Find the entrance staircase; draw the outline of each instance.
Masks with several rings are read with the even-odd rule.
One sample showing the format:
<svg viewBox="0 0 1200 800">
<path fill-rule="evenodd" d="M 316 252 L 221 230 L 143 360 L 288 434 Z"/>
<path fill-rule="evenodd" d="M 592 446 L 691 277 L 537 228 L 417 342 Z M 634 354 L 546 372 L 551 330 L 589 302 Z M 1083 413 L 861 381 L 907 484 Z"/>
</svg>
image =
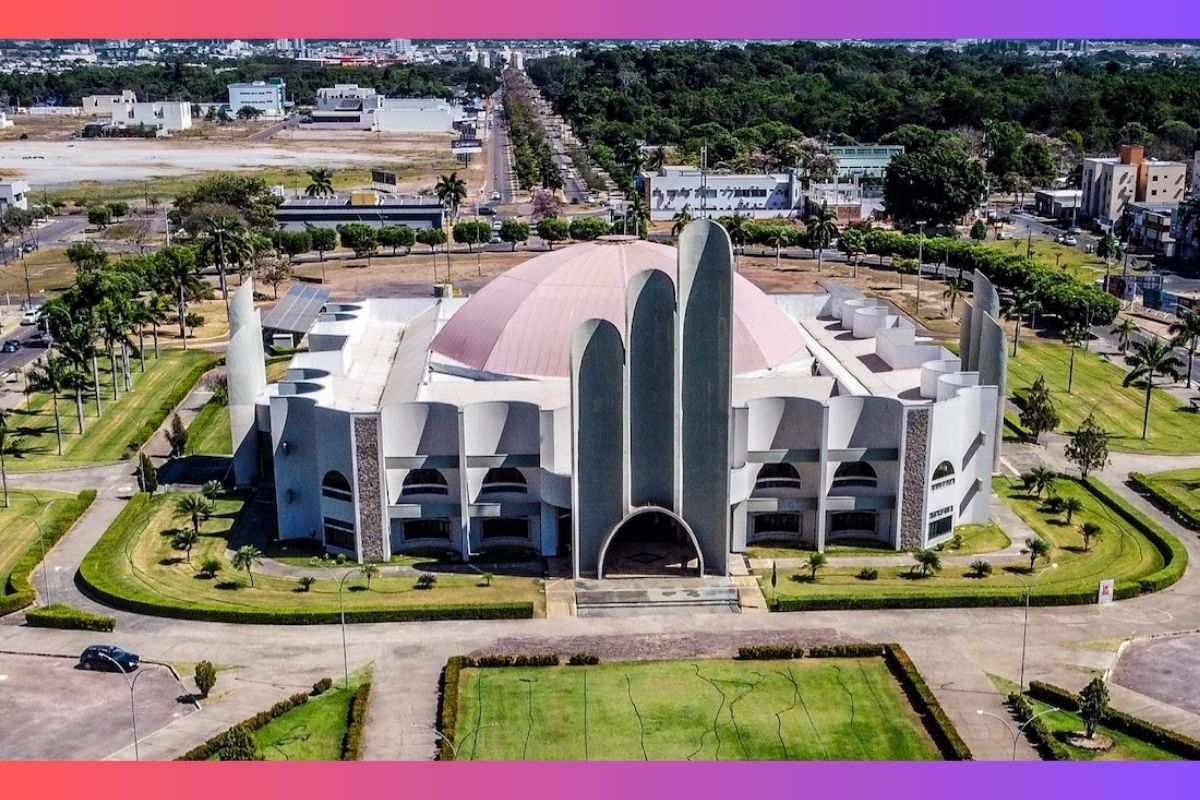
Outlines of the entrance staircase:
<svg viewBox="0 0 1200 800">
<path fill-rule="evenodd" d="M 597 580 L 593 579 L 580 579 L 575 581 L 576 614 L 580 617 L 621 616 L 638 614 L 703 613 L 740 613 L 739 588 L 729 577 L 634 577 Z"/>
</svg>

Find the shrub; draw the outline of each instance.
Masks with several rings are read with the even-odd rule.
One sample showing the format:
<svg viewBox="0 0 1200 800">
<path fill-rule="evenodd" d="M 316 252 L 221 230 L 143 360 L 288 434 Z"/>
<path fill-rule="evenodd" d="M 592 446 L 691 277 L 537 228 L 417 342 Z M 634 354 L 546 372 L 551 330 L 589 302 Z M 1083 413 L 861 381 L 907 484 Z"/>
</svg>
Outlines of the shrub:
<svg viewBox="0 0 1200 800">
<path fill-rule="evenodd" d="M 553 653 L 542 653 L 544 654 L 521 655 L 516 656 L 513 660 L 513 666 L 522 667 L 539 666 L 537 667 L 556 666 L 560 663 L 559 655 Z"/>
<path fill-rule="evenodd" d="M 762 660 L 795 659 L 803 657 L 804 652 L 801 646 L 767 644 L 769 645 L 755 645 L 739 647 L 737 659 L 742 660 Z"/>
<path fill-rule="evenodd" d="M 848 643 L 842 644 L 815 646 L 809 649 L 808 654 L 809 658 L 848 658 L 879 657 L 884 655 L 884 645 L 876 643 Z"/>
<path fill-rule="evenodd" d="M 585 665 L 597 665 L 600 661 L 599 656 L 593 653 L 583 652 L 579 652 L 570 656 L 567 664 L 576 666 Z"/>
<path fill-rule="evenodd" d="M 557 666 L 560 662 L 559 656 L 554 653 L 545 653 L 541 654 L 525 654 L 516 656 L 505 654 L 489 654 L 475 658 L 469 657 L 463 657 L 461 666 L 468 667 L 487 668 L 532 667 Z"/>
<path fill-rule="evenodd" d="M 332 679 L 328 677 L 323 677 L 313 684 L 311 692 L 311 696 L 317 696 L 329 690 L 332 686 Z"/>
<path fill-rule="evenodd" d="M 42 549 L 35 540 L 15 561 L 5 581 L 0 584 L 0 616 L 17 611 L 31 604 L 36 597 L 28 577 L 41 561 Z M 47 552 L 73 527 L 78 518 L 88 509 L 97 496 L 96 490 L 83 490 L 74 498 L 57 502 L 54 507 L 57 514 L 44 526 L 43 539 Z"/>
<path fill-rule="evenodd" d="M 993 565 L 989 562 L 978 558 L 970 563 L 968 573 L 976 578 L 983 578 L 992 574 L 993 570 Z"/>
<path fill-rule="evenodd" d="M 1041 754 L 1046 760 L 1059 761 L 1071 760 L 1071 754 L 1067 746 L 1060 741 L 1047 726 L 1043 717 L 1033 719 L 1034 715 L 1033 709 L 1028 699 L 1015 692 L 1008 695 L 1008 701 L 1020 723 L 1025 724 L 1030 737 Z"/>
<path fill-rule="evenodd" d="M 302 576 L 297 579 L 297 587 L 300 592 L 308 592 L 310 588 L 316 581 L 315 577 L 305 575 L 307 576 Z"/>
<path fill-rule="evenodd" d="M 452 745 L 456 736 L 458 696 L 458 687 L 461 671 L 467 660 L 459 655 L 450 658 L 442 672 L 439 684 L 439 708 L 438 713 L 439 731 L 443 737 L 439 739 L 439 760 L 454 760 L 454 751 Z"/>
<path fill-rule="evenodd" d="M 235 729 L 240 728 L 250 733 L 261 728 L 271 721 L 293 709 L 308 702 L 309 695 L 302 692 L 293 695 L 273 705 L 270 709 L 263 711 L 220 733 L 175 759 L 181 761 L 206 761 L 218 755 L 226 741 L 227 736 Z"/>
<path fill-rule="evenodd" d="M 856 577 L 861 580 L 872 581 L 878 579 L 878 569 L 871 567 L 864 567 L 859 570 Z"/>
<path fill-rule="evenodd" d="M 25 615 L 27 626 L 35 627 L 110 632 L 116 628 L 116 619 L 64 605 L 55 604 L 41 608 L 28 610 Z"/>
<path fill-rule="evenodd" d="M 882 645 L 885 662 L 917 709 L 932 739 L 946 760 L 972 760 L 972 753 L 905 651 L 897 644 Z"/>
<path fill-rule="evenodd" d="M 232 728 L 225 733 L 216 754 L 219 761 L 257 761 L 262 760 L 257 744 L 253 737 L 252 733 L 243 726 L 239 725 Z"/>
<path fill-rule="evenodd" d="M 206 660 L 198 663 L 195 668 L 194 675 L 194 681 L 202 697 L 207 697 L 217 681 L 217 671 L 214 665 L 210 662 Z"/>
<path fill-rule="evenodd" d="M 341 753 L 341 761 L 354 761 L 359 760 L 361 753 L 362 730 L 365 722 L 371 687 L 371 682 L 365 682 L 358 687 L 352 699 L 348 713 L 347 729 L 343 738 Z"/>
<path fill-rule="evenodd" d="M 416 579 L 415 588 L 422 590 L 428 590 L 434 588 L 437 582 L 437 576 L 429 573 L 423 573 Z"/>
<path fill-rule="evenodd" d="M 200 567 L 200 574 L 210 579 L 214 578 L 221 569 L 221 563 L 216 557 L 211 557 L 203 560 Z"/>
</svg>

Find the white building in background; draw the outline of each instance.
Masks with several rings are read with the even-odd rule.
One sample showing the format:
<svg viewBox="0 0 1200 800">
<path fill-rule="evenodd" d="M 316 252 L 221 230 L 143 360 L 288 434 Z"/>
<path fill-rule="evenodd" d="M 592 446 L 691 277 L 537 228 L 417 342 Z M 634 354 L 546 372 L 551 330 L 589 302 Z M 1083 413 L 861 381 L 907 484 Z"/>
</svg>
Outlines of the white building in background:
<svg viewBox="0 0 1200 800">
<path fill-rule="evenodd" d="M 9 119 L 6 112 L 0 111 L 0 130 L 13 126 L 13 121 Z"/>
<path fill-rule="evenodd" d="M 644 173 L 640 176 L 646 204 L 652 221 L 670 220 L 686 207 L 694 217 L 718 218 L 736 213 L 753 218 L 786 218 L 803 213 L 803 183 L 796 171 L 774 174 L 737 175 L 705 173 L 693 166 L 664 166 L 656 173 Z"/>
<path fill-rule="evenodd" d="M 112 118 L 127 112 L 136 101 L 136 94 L 131 90 L 123 90 L 120 94 L 110 95 L 97 95 L 83 96 L 81 104 L 85 115 L 107 118 Z"/>
<path fill-rule="evenodd" d="M 283 116 L 286 85 L 281 79 L 273 79 L 269 81 L 258 81 L 247 83 L 237 83 L 228 85 L 229 107 L 230 113 L 234 115 L 243 107 L 257 108 L 264 116 L 272 117 Z"/>
<path fill-rule="evenodd" d="M 438 98 L 387 98 L 370 87 L 361 87 L 356 84 L 340 84 L 318 89 L 316 104 L 312 113 L 313 124 L 317 126 L 399 133 L 414 132 L 453 132 L 455 123 L 464 120 L 464 113 L 460 105 Z"/>
<path fill-rule="evenodd" d="M 140 125 L 155 129 L 160 135 L 190 129 L 192 125 L 191 104 L 187 102 L 174 101 L 164 102 L 142 102 L 134 103 L 123 116 L 113 115 L 113 123 L 120 127 L 136 127 Z"/>
<path fill-rule="evenodd" d="M 22 180 L 0 180 L 0 214 L 12 207 L 28 210 L 28 195 L 31 189 L 30 184 Z"/>
<path fill-rule="evenodd" d="M 495 548 L 525 548 L 543 556 L 568 557 L 574 577 L 728 575 L 730 555 L 756 543 L 783 542 L 822 549 L 831 543 L 866 540 L 904 551 L 943 542 L 958 525 L 988 521 L 991 477 L 998 460 L 1003 409 L 1006 346 L 994 288 L 977 275 L 972 308 L 965 309 L 959 357 L 921 336 L 894 308 L 834 283 L 818 294 L 768 296 L 733 270 L 729 238 L 712 222 L 695 221 L 684 231 L 678 248 L 614 236 L 539 255 L 490 282 L 471 298 L 381 299 L 327 304 L 281 381 L 258 394 L 255 426 L 239 411 L 234 446 L 240 457 L 239 482 L 255 471 L 273 474 L 280 539 L 312 539 L 358 560 L 386 560 L 394 553 L 443 549 L 466 559 Z M 243 378 L 230 360 L 230 397 L 246 398 L 239 381 L 259 388 L 261 367 Z M 238 314 L 234 341 L 261 340 L 253 315 Z"/>
</svg>

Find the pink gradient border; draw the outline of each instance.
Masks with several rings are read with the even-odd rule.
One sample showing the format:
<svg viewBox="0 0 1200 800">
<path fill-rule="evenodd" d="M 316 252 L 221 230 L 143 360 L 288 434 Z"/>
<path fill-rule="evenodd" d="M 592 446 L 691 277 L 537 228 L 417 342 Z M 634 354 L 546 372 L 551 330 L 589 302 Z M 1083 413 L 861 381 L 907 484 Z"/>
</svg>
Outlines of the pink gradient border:
<svg viewBox="0 0 1200 800">
<path fill-rule="evenodd" d="M 821 0 L 695 0 L 691 1 L 597 0 L 576 3 L 569 0 L 459 0 L 450 4 L 404 0 L 343 0 L 334 4 L 324 0 L 209 0 L 200 4 L 178 0 L 44 0 L 40 2 L 6 1 L 0 14 L 0 38 L 272 38 L 276 37 L 353 38 L 858 38 L 918 39 L 929 38 L 1200 38 L 1200 17 L 1194 0 L 1165 0 L 1143 7 L 1113 0 L 1007 0 L 991 4 L 937 0 L 861 0 L 849 5 Z"/>
</svg>

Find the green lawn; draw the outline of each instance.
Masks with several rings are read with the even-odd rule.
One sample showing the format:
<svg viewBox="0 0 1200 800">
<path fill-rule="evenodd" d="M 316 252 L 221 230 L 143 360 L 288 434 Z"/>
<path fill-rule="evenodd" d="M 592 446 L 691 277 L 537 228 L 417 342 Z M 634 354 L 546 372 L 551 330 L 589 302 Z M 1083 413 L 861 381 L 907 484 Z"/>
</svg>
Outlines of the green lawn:
<svg viewBox="0 0 1200 800">
<path fill-rule="evenodd" d="M 41 490 L 28 490 L 11 488 L 9 493 L 10 507 L 5 508 L 0 501 L 0 595 L 4 594 L 4 587 L 7 583 L 8 576 L 15 563 L 31 546 L 37 547 L 38 529 L 35 521 L 48 531 L 56 524 L 68 523 L 67 519 L 74 511 L 61 501 L 75 500 L 75 495 Z"/>
<path fill-rule="evenodd" d="M 1141 475 L 1140 480 L 1152 493 L 1159 504 L 1173 514 L 1181 517 L 1194 527 L 1200 527 L 1200 468 L 1192 468 Z"/>
<path fill-rule="evenodd" d="M 228 406 L 210 399 L 201 409 L 188 428 L 188 452 L 209 455 L 232 455 L 232 441 L 231 426 Z"/>
<path fill-rule="evenodd" d="M 204 612 L 323 613 L 335 619 L 339 604 L 335 580 L 323 576 L 306 591 L 300 591 L 296 579 L 255 574 L 252 587 L 247 572 L 234 570 L 225 554 L 231 538 L 236 536 L 244 500 L 236 498 L 218 499 L 215 516 L 202 523 L 200 541 L 193 547 L 189 561 L 185 553 L 171 548 L 171 532 L 191 523 L 174 515 L 174 505 L 179 493 L 151 496 L 137 495 L 87 556 L 81 570 L 88 583 L 115 597 L 150 604 L 166 616 L 196 614 Z M 347 612 L 374 612 L 382 609 L 463 606 L 499 603 L 532 603 L 536 614 L 544 605 L 538 578 L 496 575 L 490 586 L 483 586 L 478 575 L 440 573 L 433 589 L 416 589 L 414 577 L 376 577 L 368 584 L 359 574 L 347 580 L 343 598 Z M 207 558 L 217 558 L 222 567 L 215 579 L 206 579 L 197 570 Z M 339 577 L 345 568 L 329 565 Z"/>
<path fill-rule="evenodd" d="M 464 669 L 460 676 L 456 740 L 460 760 L 930 760 L 940 756 L 908 701 L 881 658 L 766 661 L 704 660 L 602 663 L 594 666 Z"/>
<path fill-rule="evenodd" d="M 962 538 L 957 548 L 951 539 L 940 546 L 941 552 L 950 555 L 969 555 L 994 552 L 1006 548 L 1010 543 L 1009 537 L 993 523 L 986 525 L 960 525 L 955 532 Z M 827 546 L 825 553 L 829 558 L 873 556 L 890 556 L 903 555 L 902 551 L 880 545 L 868 546 L 838 544 Z M 807 558 L 814 550 L 779 546 L 763 547 L 747 547 L 746 555 L 753 559 Z"/>
<path fill-rule="evenodd" d="M 346 689 L 340 674 L 332 688 L 304 704 L 281 715 L 253 733 L 263 759 L 269 761 L 337 761 L 341 759 L 343 739 L 347 730 L 350 705 L 356 688 L 371 676 L 369 669 L 352 674 L 350 688 Z"/>
<path fill-rule="evenodd" d="M 1083 511 L 1075 514 L 1069 526 L 1060 515 L 1050 515 L 1040 509 L 1040 501 L 1024 493 L 1019 484 L 1006 478 L 995 478 L 994 490 L 1030 527 L 1053 546 L 1049 559 L 1039 562 L 1039 570 L 1054 562 L 1059 566 L 1038 579 L 1034 595 L 1076 592 L 1096 592 L 1101 579 L 1113 578 L 1119 582 L 1140 579 L 1162 568 L 1165 561 L 1157 548 L 1146 537 L 1075 481 L 1062 479 L 1055 484 L 1058 497 L 1077 497 L 1083 504 Z M 809 579 L 807 569 L 778 570 L 778 597 L 838 597 L 870 600 L 885 597 L 928 597 L 940 595 L 1005 596 L 1015 599 L 1023 596 L 1023 582 L 1028 580 L 1028 560 L 995 570 L 991 576 L 983 578 L 970 577 L 966 566 L 947 566 L 925 578 L 908 567 L 879 568 L 877 580 L 860 580 L 857 568 L 832 565 L 819 570 L 815 583 Z M 1094 540 L 1085 553 L 1081 527 L 1090 520 L 1102 525 L 1103 533 L 1099 541 Z M 770 598 L 769 570 L 758 571 L 765 592 Z"/>
<path fill-rule="evenodd" d="M 1032 243 L 1032 253 L 1034 261 L 1045 266 L 1061 268 L 1081 283 L 1090 284 L 1105 273 L 1105 261 L 1094 255 L 1089 255 L 1076 248 L 1056 243 L 1051 240 L 1043 238 L 1033 238 Z M 1023 256 L 1027 253 L 1027 240 L 1022 238 L 1002 241 L 991 239 L 981 243 L 1008 255 L 1017 254 Z"/>
<path fill-rule="evenodd" d="M 89 395 L 84 398 L 85 434 L 80 436 L 73 396 L 60 398 L 58 405 L 63 431 L 64 455 L 58 456 L 53 404 L 48 394 L 34 393 L 10 417 L 11 439 L 8 467 L 12 472 L 28 472 L 78 467 L 118 461 L 132 455 L 150 436 L 184 398 L 203 374 L 217 363 L 218 355 L 203 351 L 163 350 L 160 360 L 147 353 L 146 370 L 143 374 L 136 359 L 131 362 L 134 391 L 125 393 L 121 383 L 118 400 L 112 400 L 112 382 L 106 359 L 101 359 L 100 375 L 102 416 L 97 419 L 94 399 Z"/>
<path fill-rule="evenodd" d="M 1143 441 L 1141 434 L 1145 391 L 1140 386 L 1122 387 L 1125 370 L 1093 353 L 1077 349 L 1074 381 L 1071 394 L 1066 393 L 1070 350 L 1062 344 L 1025 340 L 1020 343 L 1018 355 L 1008 359 L 1008 392 L 1015 395 L 1026 389 L 1040 376 L 1045 376 L 1060 417 L 1060 431 L 1072 431 L 1090 413 L 1094 413 L 1098 423 L 1112 434 L 1109 449 L 1149 453 L 1178 454 L 1200 452 L 1200 418 L 1183 403 L 1167 392 L 1156 390 L 1152 393 L 1149 438 Z"/>
</svg>

